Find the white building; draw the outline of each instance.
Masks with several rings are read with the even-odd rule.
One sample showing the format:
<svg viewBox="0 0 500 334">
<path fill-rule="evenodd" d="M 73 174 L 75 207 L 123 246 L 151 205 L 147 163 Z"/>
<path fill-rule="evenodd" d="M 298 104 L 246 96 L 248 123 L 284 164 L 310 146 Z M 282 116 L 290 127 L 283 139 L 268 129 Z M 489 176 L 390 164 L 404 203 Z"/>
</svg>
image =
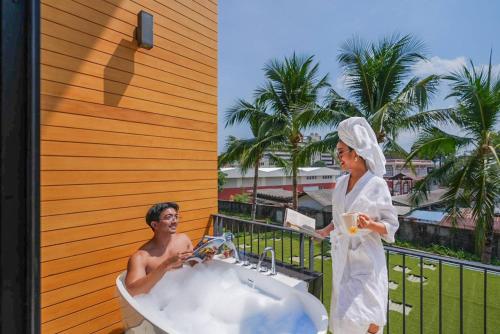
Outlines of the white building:
<svg viewBox="0 0 500 334">
<path fill-rule="evenodd" d="M 299 168 L 297 180 L 298 188 L 299 192 L 325 189 L 330 189 L 334 188 L 336 178 L 341 174 L 340 171 L 341 170 L 323 167 L 306 167 Z M 225 174 L 226 182 L 221 193 L 219 193 L 219 199 L 230 199 L 232 195 L 251 192 L 253 188 L 254 177 L 254 173 L 253 169 L 249 169 L 246 174 L 242 174 L 240 168 L 236 167 L 221 168 L 221 171 Z M 277 167 L 266 168 L 266 167 L 259 168 L 258 183 L 258 189 L 273 189 L 292 190 L 292 177 L 286 174 L 283 168 Z"/>
</svg>

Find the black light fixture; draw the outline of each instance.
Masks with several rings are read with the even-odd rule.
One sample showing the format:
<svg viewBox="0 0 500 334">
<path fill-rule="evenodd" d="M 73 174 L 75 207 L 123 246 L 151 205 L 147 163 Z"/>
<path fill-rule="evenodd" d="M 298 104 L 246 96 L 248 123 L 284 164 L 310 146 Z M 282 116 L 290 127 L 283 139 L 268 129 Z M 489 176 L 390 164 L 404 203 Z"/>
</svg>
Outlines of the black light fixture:
<svg viewBox="0 0 500 334">
<path fill-rule="evenodd" d="M 136 36 L 139 48 L 152 49 L 153 47 L 153 15 L 142 10 L 138 14 L 138 26 L 136 30 Z"/>
</svg>

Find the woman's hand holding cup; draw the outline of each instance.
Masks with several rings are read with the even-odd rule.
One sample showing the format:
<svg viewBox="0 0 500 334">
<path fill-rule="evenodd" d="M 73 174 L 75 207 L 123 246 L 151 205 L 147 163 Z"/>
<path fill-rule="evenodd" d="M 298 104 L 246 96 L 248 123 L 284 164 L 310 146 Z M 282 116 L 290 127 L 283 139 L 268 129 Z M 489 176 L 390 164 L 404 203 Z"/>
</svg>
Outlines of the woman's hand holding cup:
<svg viewBox="0 0 500 334">
<path fill-rule="evenodd" d="M 358 219 L 357 224 L 358 228 L 365 229 L 372 229 L 370 228 L 374 225 L 374 221 L 367 215 L 363 213 L 359 213 L 358 215 Z"/>
</svg>

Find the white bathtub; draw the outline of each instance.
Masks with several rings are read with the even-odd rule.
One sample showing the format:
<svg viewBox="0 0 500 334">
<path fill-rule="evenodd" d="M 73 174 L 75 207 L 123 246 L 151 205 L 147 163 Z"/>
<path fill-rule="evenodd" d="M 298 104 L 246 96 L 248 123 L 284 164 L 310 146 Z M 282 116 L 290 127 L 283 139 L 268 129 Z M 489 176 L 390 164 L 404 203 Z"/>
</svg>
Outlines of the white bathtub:
<svg viewBox="0 0 500 334">
<path fill-rule="evenodd" d="M 255 293 L 260 293 L 271 295 L 276 298 L 292 294 L 299 299 L 305 313 L 311 320 L 317 330 L 313 333 L 327 333 L 328 321 L 327 313 L 321 302 L 314 296 L 304 291 L 303 285 L 297 283 L 287 277 L 280 276 L 276 277 L 267 276 L 254 270 L 216 259 L 209 264 L 209 268 L 234 268 L 240 281 L 245 284 L 255 286 Z M 170 328 L 160 327 L 162 312 L 145 311 L 141 304 L 129 294 L 124 285 L 125 271 L 116 278 L 117 289 L 120 297 L 123 325 L 127 334 L 157 334 L 161 333 L 176 334 L 182 334 Z M 294 288 L 286 284 L 294 285 L 298 288 Z"/>
</svg>

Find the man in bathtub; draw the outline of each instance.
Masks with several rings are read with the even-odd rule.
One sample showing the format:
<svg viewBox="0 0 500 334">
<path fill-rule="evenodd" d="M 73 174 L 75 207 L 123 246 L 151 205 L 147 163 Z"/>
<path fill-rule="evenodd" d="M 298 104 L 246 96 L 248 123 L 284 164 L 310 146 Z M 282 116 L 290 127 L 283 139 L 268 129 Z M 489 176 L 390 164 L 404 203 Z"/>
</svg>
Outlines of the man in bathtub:
<svg viewBox="0 0 500 334">
<path fill-rule="evenodd" d="M 154 204 L 148 211 L 145 218 L 147 223 L 154 232 L 153 238 L 147 242 L 137 251 L 131 256 L 128 262 L 127 271 L 125 282 L 127 289 L 132 296 L 148 292 L 163 276 L 167 272 L 181 267 L 185 260 L 191 256 L 193 252 L 193 245 L 187 235 L 182 233 L 177 233 L 179 207 L 177 203 L 171 202 Z"/>
</svg>

